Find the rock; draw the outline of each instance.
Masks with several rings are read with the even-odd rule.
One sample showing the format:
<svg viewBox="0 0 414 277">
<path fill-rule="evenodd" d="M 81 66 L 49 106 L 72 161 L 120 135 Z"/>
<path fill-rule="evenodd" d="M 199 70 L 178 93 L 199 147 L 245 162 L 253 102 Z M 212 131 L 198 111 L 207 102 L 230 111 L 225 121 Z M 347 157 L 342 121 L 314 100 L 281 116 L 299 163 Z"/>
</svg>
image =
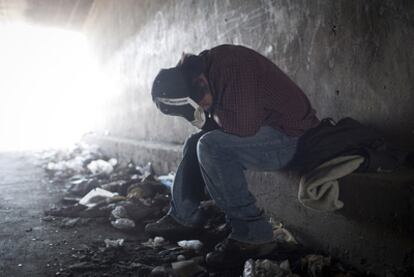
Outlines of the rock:
<svg viewBox="0 0 414 277">
<path fill-rule="evenodd" d="M 79 213 L 79 216 L 83 218 L 93 218 L 108 217 L 113 209 L 113 205 L 112 207 L 111 204 L 107 204 L 106 202 L 103 202 L 101 203 L 91 207 L 84 210 Z"/>
</svg>

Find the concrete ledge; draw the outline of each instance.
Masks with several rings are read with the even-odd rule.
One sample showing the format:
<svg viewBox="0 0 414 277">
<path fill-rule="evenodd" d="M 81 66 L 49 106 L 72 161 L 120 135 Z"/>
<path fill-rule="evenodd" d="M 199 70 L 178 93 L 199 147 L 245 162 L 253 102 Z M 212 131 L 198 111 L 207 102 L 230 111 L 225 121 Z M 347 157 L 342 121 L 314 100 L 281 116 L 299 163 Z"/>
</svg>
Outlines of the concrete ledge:
<svg viewBox="0 0 414 277">
<path fill-rule="evenodd" d="M 385 275 L 386 270 L 402 269 L 414 266 L 414 238 L 413 234 L 414 214 L 414 171 L 397 171 L 391 174 L 353 174 L 340 180 L 341 194 L 341 199 L 346 204 L 343 209 L 334 213 L 327 213 L 310 210 L 302 206 L 297 199 L 299 176 L 292 172 L 247 172 L 251 192 L 257 197 L 259 207 L 264 207 L 266 211 L 277 219 L 282 221 L 301 243 L 312 248 L 321 250 L 350 264 L 361 270 L 368 271 L 381 275 Z M 156 173 L 166 173 L 177 168 L 181 155 L 181 146 L 130 140 L 108 137 L 89 136 L 84 140 L 100 145 L 105 154 L 116 157 L 121 160 L 127 161 L 132 160 L 140 164 L 151 161 Z"/>
<path fill-rule="evenodd" d="M 292 173 L 277 172 L 273 173 L 247 173 L 252 192 L 256 195 L 259 205 L 265 207 L 267 212 L 283 222 L 288 229 L 292 231 L 300 242 L 307 246 L 324 251 L 362 270 L 384 275 L 385 269 L 406 268 L 414 265 L 414 241 L 412 233 L 412 195 L 407 192 L 410 183 L 414 184 L 414 172 L 397 172 L 390 174 L 353 174 L 340 180 L 341 194 L 341 199 L 345 204 L 345 208 L 333 213 L 329 213 L 314 211 L 303 207 L 297 200 L 299 177 Z"/>
<path fill-rule="evenodd" d="M 154 170 L 157 174 L 162 174 L 167 173 L 176 169 L 180 161 L 181 153 L 181 145 L 154 142 L 148 141 L 127 139 L 110 136 L 102 136 L 90 134 L 84 137 L 83 140 L 88 143 L 95 144 L 99 146 L 104 154 L 108 156 L 117 158 L 122 163 L 132 160 L 138 164 L 143 165 L 150 161 Z"/>
</svg>

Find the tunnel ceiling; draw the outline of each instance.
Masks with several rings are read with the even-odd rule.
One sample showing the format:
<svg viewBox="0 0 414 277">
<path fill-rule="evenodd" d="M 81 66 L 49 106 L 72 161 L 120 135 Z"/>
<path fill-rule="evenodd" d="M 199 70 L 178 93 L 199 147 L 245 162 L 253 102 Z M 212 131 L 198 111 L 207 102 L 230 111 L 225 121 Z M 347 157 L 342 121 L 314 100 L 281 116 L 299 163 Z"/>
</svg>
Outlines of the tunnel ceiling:
<svg viewBox="0 0 414 277">
<path fill-rule="evenodd" d="M 39 25 L 44 25 L 78 30 L 82 28 L 84 22 L 95 0 L 0 0 L 0 23 L 15 22 L 24 22 Z"/>
</svg>

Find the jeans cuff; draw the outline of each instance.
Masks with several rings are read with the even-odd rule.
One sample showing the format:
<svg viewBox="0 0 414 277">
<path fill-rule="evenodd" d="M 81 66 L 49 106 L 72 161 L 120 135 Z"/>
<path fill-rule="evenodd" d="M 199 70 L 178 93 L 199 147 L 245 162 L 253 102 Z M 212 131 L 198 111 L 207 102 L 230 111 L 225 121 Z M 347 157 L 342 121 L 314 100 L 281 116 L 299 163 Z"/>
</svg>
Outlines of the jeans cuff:
<svg viewBox="0 0 414 277">
<path fill-rule="evenodd" d="M 200 209 L 198 209 L 188 218 L 183 218 L 178 215 L 177 214 L 172 207 L 168 212 L 168 216 L 169 215 L 173 218 L 179 223 L 184 226 L 189 227 L 197 227 L 202 226 L 204 222 L 204 218 Z"/>
</svg>

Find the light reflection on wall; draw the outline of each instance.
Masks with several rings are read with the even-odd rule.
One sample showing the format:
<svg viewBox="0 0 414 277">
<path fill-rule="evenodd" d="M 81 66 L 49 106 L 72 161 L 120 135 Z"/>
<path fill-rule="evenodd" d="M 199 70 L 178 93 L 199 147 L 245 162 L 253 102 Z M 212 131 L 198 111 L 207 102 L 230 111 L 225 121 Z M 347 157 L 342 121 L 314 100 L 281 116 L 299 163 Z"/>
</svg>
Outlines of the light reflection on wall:
<svg viewBox="0 0 414 277">
<path fill-rule="evenodd" d="M 108 79 L 102 75 L 84 36 L 80 33 L 50 28 L 43 28 L 18 24 L 0 25 L 0 150 L 19 150 L 66 146 L 78 140 L 83 133 L 93 129 L 97 118 L 99 117 L 98 110 L 111 86 L 107 83 Z"/>
</svg>

